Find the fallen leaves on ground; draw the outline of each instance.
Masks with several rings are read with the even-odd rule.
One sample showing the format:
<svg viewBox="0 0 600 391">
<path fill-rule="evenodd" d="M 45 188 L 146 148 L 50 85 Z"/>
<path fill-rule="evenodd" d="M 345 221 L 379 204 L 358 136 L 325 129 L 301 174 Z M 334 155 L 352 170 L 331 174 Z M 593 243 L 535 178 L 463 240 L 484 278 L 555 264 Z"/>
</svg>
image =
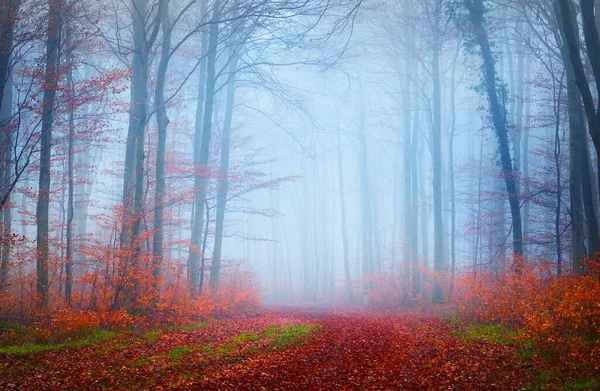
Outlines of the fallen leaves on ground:
<svg viewBox="0 0 600 391">
<path fill-rule="evenodd" d="M 449 322 L 432 315 L 413 313 L 389 313 L 350 311 L 269 311 L 240 319 L 214 320 L 185 329 L 144 333 L 122 333 L 113 338 L 94 345 L 54 350 L 28 355 L 0 354 L 0 389 L 54 390 L 61 389 L 155 389 L 242 390 L 521 390 L 533 381 L 532 362 L 520 358 L 512 347 L 490 342 L 465 340 L 453 334 Z"/>
</svg>

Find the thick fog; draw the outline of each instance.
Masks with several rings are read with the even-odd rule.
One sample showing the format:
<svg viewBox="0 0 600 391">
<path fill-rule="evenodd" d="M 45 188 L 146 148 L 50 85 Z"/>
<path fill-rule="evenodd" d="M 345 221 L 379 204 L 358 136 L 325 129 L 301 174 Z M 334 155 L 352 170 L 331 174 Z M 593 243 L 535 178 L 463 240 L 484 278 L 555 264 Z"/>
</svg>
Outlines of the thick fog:
<svg viewBox="0 0 600 391">
<path fill-rule="evenodd" d="M 133 246 L 145 266 L 161 259 L 157 270 L 164 284 L 173 282 L 178 269 L 188 283 L 205 290 L 241 270 L 251 274 L 265 302 L 278 305 L 302 302 L 368 302 L 370 293 L 444 300 L 456 275 L 496 271 L 515 263 L 515 255 L 549 266 L 553 273 L 571 269 L 571 259 L 592 252 L 596 245 L 579 219 L 577 238 L 572 235 L 572 193 L 577 195 L 578 213 L 583 214 L 581 199 L 592 194 L 592 207 L 597 209 L 596 154 L 585 130 L 582 144 L 573 141 L 574 112 L 583 123 L 583 112 L 571 105 L 579 96 L 571 76 L 562 29 L 552 2 L 486 1 L 482 9 L 479 1 L 408 0 L 260 1 L 102 1 L 91 4 L 59 2 L 60 32 L 52 42 L 52 30 L 35 29 L 57 14 L 27 0 L 22 5 L 33 12 L 18 19 L 2 107 L 5 132 L 2 192 L 5 233 L 14 233 L 18 243 L 4 253 L 19 259 L 9 274 L 26 275 L 40 269 L 40 247 L 49 252 L 49 276 L 37 280 L 37 287 L 62 286 L 65 273 L 71 273 L 74 291 L 90 290 L 87 278 L 109 268 L 127 245 Z M 570 182 L 574 150 L 582 156 L 584 185 Z M 46 245 L 40 246 L 40 214 L 48 197 Z M 507 138 L 507 161 L 501 147 L 502 124 Z M 40 188 L 44 174 L 51 178 L 47 193 Z M 490 78 L 495 81 L 496 108 L 490 95 Z M 58 45 L 54 57 L 47 59 L 47 45 Z M 48 88 L 57 90 L 47 108 Z M 520 214 L 516 237 L 514 204 Z M 48 71 L 47 61 L 55 61 L 56 69 Z"/>
</svg>

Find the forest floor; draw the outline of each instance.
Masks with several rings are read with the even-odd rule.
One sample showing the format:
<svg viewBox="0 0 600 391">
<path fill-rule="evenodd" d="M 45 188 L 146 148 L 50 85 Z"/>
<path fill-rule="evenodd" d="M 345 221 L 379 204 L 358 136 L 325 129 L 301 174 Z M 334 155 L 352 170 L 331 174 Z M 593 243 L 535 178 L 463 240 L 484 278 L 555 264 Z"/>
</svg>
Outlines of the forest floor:
<svg viewBox="0 0 600 391">
<path fill-rule="evenodd" d="M 235 319 L 216 319 L 175 328 L 146 331 L 100 332 L 84 340 L 52 345 L 30 345 L 0 348 L 0 390 L 122 389 L 277 390 L 494 390 L 593 389 L 598 383 L 591 381 L 577 383 L 556 377 L 545 361 L 510 344 L 503 343 L 487 331 L 481 331 L 432 313 L 310 309 L 269 310 Z"/>
</svg>

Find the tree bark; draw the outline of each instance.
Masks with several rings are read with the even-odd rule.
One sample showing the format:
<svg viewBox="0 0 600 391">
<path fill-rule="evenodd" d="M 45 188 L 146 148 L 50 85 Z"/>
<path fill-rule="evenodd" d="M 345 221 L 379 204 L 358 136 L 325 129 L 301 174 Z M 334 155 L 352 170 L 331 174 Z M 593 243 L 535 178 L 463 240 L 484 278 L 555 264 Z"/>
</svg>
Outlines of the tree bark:
<svg viewBox="0 0 600 391">
<path fill-rule="evenodd" d="M 199 75 L 199 80 L 195 118 L 194 143 L 193 161 L 194 167 L 194 207 L 192 216 L 190 246 L 187 265 L 188 281 L 188 290 L 193 295 L 195 294 L 200 255 L 202 244 L 202 237 L 203 219 L 202 212 L 198 215 L 197 211 L 202 211 L 203 201 L 200 196 L 202 185 L 201 159 L 202 139 L 202 122 L 204 108 L 205 98 L 207 58 L 209 32 L 205 30 L 201 30 L 201 39 Z M 201 0 L 200 7 L 200 13 L 203 18 L 207 15 L 207 0 Z"/>
<path fill-rule="evenodd" d="M 8 183 L 10 182 L 12 171 L 12 154 L 11 135 L 8 129 L 3 129 L 3 126 L 9 126 L 8 122 L 12 114 L 13 92 L 13 86 L 9 75 L 9 82 L 6 83 L 3 90 L 4 98 L 0 104 L 0 137 L 4 148 L 0 148 L 0 185 L 0 189 L 9 189 Z M 7 201 L 3 208 L 0 208 L 0 236 L 3 240 L 0 240 L 0 294 L 7 284 L 7 280 L 9 271 L 9 267 L 11 244 L 12 207 L 10 205 L 10 194 L 8 194 Z"/>
<path fill-rule="evenodd" d="M 445 269 L 444 254 L 444 239 L 442 215 L 442 167 L 441 144 L 441 86 L 439 65 L 440 45 L 440 37 L 436 37 L 434 45 L 432 63 L 433 91 L 433 113 L 432 146 L 433 182 L 433 205 L 434 227 L 434 289 L 432 299 L 434 303 L 439 303 L 443 302 L 445 298 L 444 285 L 443 281 Z M 435 13 L 436 23 L 438 28 L 441 8 Z"/>
<path fill-rule="evenodd" d="M 190 292 L 194 295 L 198 286 L 199 254 L 195 239 L 201 237 L 201 231 L 197 229 L 202 227 L 203 223 L 204 206 L 206 198 L 206 187 L 209 175 L 208 163 L 210 143 L 212 127 L 212 119 L 214 106 L 216 73 L 216 63 L 218 44 L 219 24 L 221 9 L 221 4 L 220 0 L 216 0 L 213 6 L 214 7 L 209 32 L 209 39 L 207 55 L 206 72 L 206 98 L 203 111 L 202 133 L 200 143 L 200 148 L 198 158 L 198 165 L 195 165 L 196 176 L 198 176 L 198 185 L 196 188 L 196 205 L 194 214 L 196 221 L 192 228 L 192 247 L 190 251 L 189 266 L 190 281 L 189 286 Z M 210 285 L 213 286 L 212 280 Z"/>
<path fill-rule="evenodd" d="M 67 206 L 66 233 L 65 271 L 65 300 L 68 306 L 71 306 L 71 301 L 73 282 L 73 230 L 74 208 L 74 134 L 75 130 L 74 107 L 71 105 L 69 109 L 68 153 L 67 160 L 67 181 L 68 185 Z M 75 91 L 73 79 L 72 58 L 70 54 L 69 59 L 69 69 L 67 75 L 67 79 L 71 96 L 74 96 Z"/>
<path fill-rule="evenodd" d="M 219 287 L 221 269 L 224 222 L 229 184 L 229 171 L 231 128 L 232 118 L 234 109 L 235 91 L 235 74 L 237 70 L 238 60 L 237 54 L 233 49 L 230 53 L 229 66 L 229 79 L 227 85 L 225 115 L 222 134 L 221 144 L 220 175 L 218 180 L 217 201 L 216 210 L 215 233 L 212 262 L 210 276 L 211 285 L 214 287 Z"/>
<path fill-rule="evenodd" d="M 518 190 L 516 185 L 518 174 L 513 168 L 508 137 L 508 132 L 505 114 L 498 98 L 496 82 L 496 74 L 494 60 L 492 55 L 487 33 L 484 27 L 484 8 L 482 0 L 463 0 L 469 14 L 469 18 L 476 43 L 480 47 L 483 64 L 483 73 L 493 124 L 498 138 L 501 163 L 511 212 L 513 241 L 513 268 L 519 272 L 521 265 L 521 257 L 523 253 L 522 232 L 522 226 Z"/>
<path fill-rule="evenodd" d="M 163 249 L 164 233 L 164 214 L 166 185 L 165 172 L 165 165 L 167 132 L 169 121 L 167 114 L 164 91 L 166 82 L 168 65 L 171 54 L 171 39 L 172 27 L 169 14 L 169 0 L 162 0 L 159 4 L 162 8 L 160 11 L 162 30 L 162 41 L 161 54 L 157 71 L 155 93 L 156 116 L 157 126 L 157 141 L 155 175 L 154 225 L 153 246 L 153 280 L 154 290 L 158 292 L 162 260 L 164 253 Z"/>
<path fill-rule="evenodd" d="M 48 238 L 49 232 L 49 204 L 50 200 L 52 128 L 54 117 L 54 103 L 59 77 L 58 72 L 60 40 L 60 34 L 62 26 L 62 0 L 49 0 L 49 6 L 45 62 L 46 62 L 44 79 L 45 87 L 43 95 L 42 120 L 40 150 L 39 189 L 36 213 L 37 236 L 36 240 L 37 258 L 36 266 L 37 276 L 36 289 L 42 308 L 49 309 L 49 298 L 48 294 L 49 284 L 48 270 L 49 246 Z"/>
<path fill-rule="evenodd" d="M 5 92 L 5 86 L 9 80 L 10 70 L 10 61 L 13 48 L 14 34 L 14 29 L 18 19 L 22 0 L 2 0 L 0 7 L 0 87 L 0 91 Z M 0 106 L 1 108 L 4 94 L 0 92 Z"/>
<path fill-rule="evenodd" d="M 597 115 L 594 108 L 594 101 L 585 74 L 579 51 L 579 38 L 575 15 L 572 11 L 569 0 L 558 0 L 554 4 L 554 9 L 558 20 L 562 22 L 562 34 L 568 55 L 570 67 L 566 68 L 568 81 L 571 80 L 576 84 L 583 103 L 588 123 L 588 128 L 597 153 L 600 151 L 600 129 Z M 591 172 L 587 147 L 585 136 L 581 136 L 575 128 L 576 134 L 572 136 L 580 139 L 578 147 L 582 161 L 578 162 L 581 166 L 582 195 L 588 231 L 589 252 L 591 256 L 600 250 L 600 238 L 592 193 Z M 586 34 L 586 43 L 589 35 L 590 42 L 594 42 L 592 29 L 589 25 L 589 17 L 584 17 L 584 21 L 587 20 Z M 584 273 L 583 264 L 573 263 L 574 271 L 578 273 Z M 574 103 L 571 90 L 570 103 L 576 104 L 577 99 Z M 595 54 L 593 43 L 590 50 Z M 582 12 L 584 3 L 582 0 Z"/>
<path fill-rule="evenodd" d="M 361 84 L 359 93 L 358 120 L 358 138 L 359 154 L 358 154 L 360 196 L 362 233 L 361 237 L 362 243 L 362 273 L 364 278 L 370 275 L 374 272 L 372 244 L 372 227 L 373 221 L 371 205 L 371 196 L 369 183 L 368 166 L 368 156 L 366 136 L 365 132 L 366 122 L 366 105 L 363 88 Z M 369 304 L 369 292 L 373 286 L 371 282 L 365 282 L 363 289 L 363 304 Z"/>
<path fill-rule="evenodd" d="M 349 257 L 349 250 L 347 226 L 347 218 L 343 164 L 343 158 L 341 140 L 341 129 L 338 122 L 336 154 L 337 159 L 338 183 L 340 194 L 340 200 L 341 233 L 342 239 L 343 261 L 346 284 L 346 288 L 349 300 L 352 304 L 355 300 L 354 290 L 351 281 L 351 277 Z"/>
<path fill-rule="evenodd" d="M 581 109 L 581 99 L 575 83 L 575 77 L 572 65 L 570 61 L 567 44 L 559 41 L 562 59 L 565 68 L 568 102 L 569 124 L 569 166 L 570 182 L 569 186 L 570 198 L 571 228 L 571 255 L 572 269 L 576 271 L 581 269 L 583 259 L 585 255 L 584 245 L 585 241 L 582 196 L 582 152 L 581 147 L 585 145 L 585 126 L 583 116 Z M 560 21 L 560 9 L 558 3 L 554 1 L 554 10 Z M 562 37 L 565 42 L 564 32 L 561 28 Z M 595 213 L 591 214 L 595 222 Z"/>
</svg>

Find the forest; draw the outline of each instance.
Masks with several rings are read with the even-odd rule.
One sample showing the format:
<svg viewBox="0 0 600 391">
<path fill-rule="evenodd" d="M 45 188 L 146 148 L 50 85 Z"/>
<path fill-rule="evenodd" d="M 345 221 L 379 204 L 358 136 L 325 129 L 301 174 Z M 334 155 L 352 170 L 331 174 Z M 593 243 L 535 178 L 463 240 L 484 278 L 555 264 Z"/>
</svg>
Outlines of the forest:
<svg viewBox="0 0 600 391">
<path fill-rule="evenodd" d="M 0 0 L 0 390 L 600 390 L 600 0 Z"/>
</svg>

